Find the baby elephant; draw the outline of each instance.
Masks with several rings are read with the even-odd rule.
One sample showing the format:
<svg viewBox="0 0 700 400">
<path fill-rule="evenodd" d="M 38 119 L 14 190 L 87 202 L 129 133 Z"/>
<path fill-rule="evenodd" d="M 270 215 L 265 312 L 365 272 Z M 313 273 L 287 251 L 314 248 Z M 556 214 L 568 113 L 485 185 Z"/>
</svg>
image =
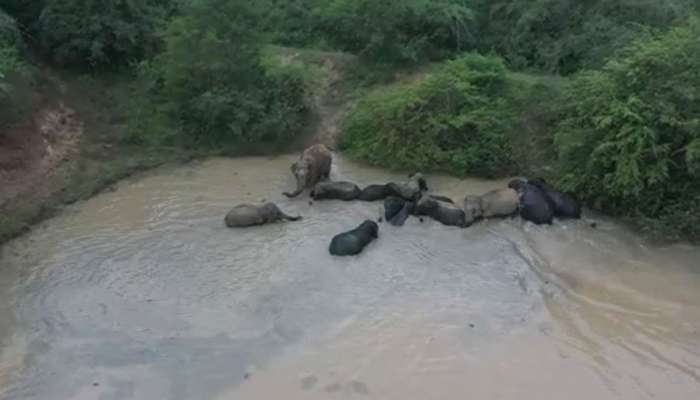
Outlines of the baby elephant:
<svg viewBox="0 0 700 400">
<path fill-rule="evenodd" d="M 361 191 L 356 184 L 349 182 L 338 182 L 324 181 L 315 185 L 311 193 L 311 197 L 316 200 L 330 199 L 334 199 L 346 201 L 356 200 L 360 195 Z"/>
<path fill-rule="evenodd" d="M 417 202 L 415 209 L 415 214 L 428 216 L 436 220 L 445 225 L 462 227 L 463 228 L 468 226 L 465 216 L 465 212 L 461 209 L 450 203 L 440 201 L 428 196 L 424 196 Z"/>
<path fill-rule="evenodd" d="M 378 226 L 374 221 L 366 220 L 359 226 L 353 230 L 336 235 L 332 240 L 329 249 L 330 254 L 337 256 L 344 256 L 357 255 L 370 243 L 378 237 Z"/>
<path fill-rule="evenodd" d="M 236 228 L 247 227 L 266 224 L 282 220 L 296 221 L 301 219 L 301 216 L 293 217 L 288 215 L 281 211 L 274 203 L 269 202 L 261 206 L 250 204 L 242 204 L 235 207 L 225 216 L 225 225 L 230 228 Z"/>
</svg>

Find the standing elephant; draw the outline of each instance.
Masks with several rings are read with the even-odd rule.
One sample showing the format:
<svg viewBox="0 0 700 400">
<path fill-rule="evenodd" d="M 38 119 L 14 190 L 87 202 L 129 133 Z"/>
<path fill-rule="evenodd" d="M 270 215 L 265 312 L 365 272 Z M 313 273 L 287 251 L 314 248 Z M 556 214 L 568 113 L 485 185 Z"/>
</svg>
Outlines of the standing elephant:
<svg viewBox="0 0 700 400">
<path fill-rule="evenodd" d="M 225 223 L 227 227 L 232 228 L 247 227 L 266 224 L 282 220 L 296 221 L 301 219 L 301 216 L 293 217 L 288 215 L 283 212 L 273 203 L 270 202 L 260 206 L 251 204 L 242 204 L 235 207 L 225 216 Z"/>
<path fill-rule="evenodd" d="M 520 180 L 514 180 L 509 183 L 509 187 L 517 191 L 520 198 L 519 204 L 520 216 L 524 219 L 532 222 L 538 225 L 547 224 L 552 224 L 554 215 L 554 211 L 546 194 L 539 187 Z"/>
<path fill-rule="evenodd" d="M 562 218 L 580 219 L 582 210 L 580 205 L 571 194 L 562 192 L 555 189 L 542 178 L 536 178 L 528 181 L 529 183 L 543 191 L 549 200 L 550 205 L 553 209 L 555 217 Z"/>
<path fill-rule="evenodd" d="M 347 256 L 359 254 L 370 243 L 378 237 L 378 226 L 374 221 L 366 220 L 358 227 L 350 231 L 339 234 L 334 237 L 333 238 L 329 247 L 329 251 L 332 255 L 339 256 Z"/>
<path fill-rule="evenodd" d="M 290 168 L 296 179 L 297 189 L 291 193 L 285 192 L 284 195 L 291 198 L 295 197 L 302 193 L 307 188 L 312 188 L 323 179 L 327 179 L 330 175 L 332 160 L 332 155 L 329 149 L 322 144 L 317 144 L 305 150 L 302 154 L 299 161 L 292 164 Z"/>
<path fill-rule="evenodd" d="M 517 191 L 511 188 L 504 188 L 491 191 L 481 196 L 481 204 L 482 218 L 508 217 L 517 213 L 519 205 L 519 196 Z"/>
<path fill-rule="evenodd" d="M 415 214 L 428 216 L 436 220 L 445 225 L 462 227 L 463 228 L 468 226 L 466 221 L 465 212 L 461 209 L 450 203 L 440 201 L 428 196 L 424 196 L 417 202 L 415 209 Z"/>
<path fill-rule="evenodd" d="M 356 184 L 349 182 L 338 182 L 324 181 L 316 184 L 311 192 L 311 197 L 316 200 L 333 199 L 348 201 L 357 199 L 360 195 L 361 191 Z"/>
</svg>

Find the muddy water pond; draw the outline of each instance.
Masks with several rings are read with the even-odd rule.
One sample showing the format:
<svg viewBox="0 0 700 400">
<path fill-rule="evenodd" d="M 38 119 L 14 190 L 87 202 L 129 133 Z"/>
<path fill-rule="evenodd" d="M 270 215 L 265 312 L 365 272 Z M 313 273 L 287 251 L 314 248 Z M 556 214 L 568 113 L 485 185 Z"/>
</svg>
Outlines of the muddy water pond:
<svg viewBox="0 0 700 400">
<path fill-rule="evenodd" d="M 185 166 L 157 170 L 73 207 L 0 250 L 0 399 L 148 399 L 404 399 L 700 399 L 700 248 L 684 245 L 663 246 L 650 244 L 617 222 L 589 213 L 583 221 L 556 222 L 552 227 L 538 227 L 517 219 L 487 221 L 463 230 L 413 218 L 401 229 L 381 223 L 379 237 L 359 257 L 333 258 L 327 253 L 331 236 L 381 215 L 381 203 L 308 202 L 307 197 L 289 201 L 280 193 L 295 186 L 288 168 L 295 156 L 272 158 L 213 159 Z M 286 213 L 303 215 L 304 220 L 233 231 L 224 227 L 223 216 L 235 203 L 274 200 Z M 365 184 L 405 179 L 404 175 L 370 168 L 336 157 L 333 178 Z M 457 198 L 504 186 L 504 182 L 428 176 L 431 190 Z"/>
</svg>

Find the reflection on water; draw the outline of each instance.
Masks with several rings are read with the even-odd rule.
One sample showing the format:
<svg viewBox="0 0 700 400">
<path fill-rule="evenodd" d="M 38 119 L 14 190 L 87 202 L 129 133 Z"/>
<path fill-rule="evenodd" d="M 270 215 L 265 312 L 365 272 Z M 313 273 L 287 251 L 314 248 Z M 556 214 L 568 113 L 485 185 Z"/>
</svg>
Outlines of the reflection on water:
<svg viewBox="0 0 700 400">
<path fill-rule="evenodd" d="M 558 222 L 553 227 L 537 227 L 517 219 L 490 221 L 462 230 L 411 218 L 403 228 L 380 225 L 380 238 L 356 258 L 332 258 L 326 250 L 331 236 L 381 214 L 381 203 L 310 202 L 284 199 L 281 192 L 294 186 L 288 167 L 295 156 L 274 158 L 217 159 L 173 169 L 159 170 L 77 206 L 1 249 L 0 304 L 0 399 L 325 399 L 329 398 L 430 399 L 478 398 L 483 399 L 696 399 L 700 390 L 700 249 L 689 246 L 657 247 L 644 242 L 631 232 L 609 220 L 599 218 L 596 230 L 583 221 Z M 244 230 L 225 229 L 222 218 L 234 204 L 273 200 L 286 212 L 305 216 L 301 222 L 276 224 Z M 506 183 L 432 176 L 428 181 L 434 191 L 460 200 L 467 193 L 479 194 Z M 404 179 L 406 175 L 371 169 L 338 158 L 333 178 L 354 181 L 361 185 Z"/>
</svg>

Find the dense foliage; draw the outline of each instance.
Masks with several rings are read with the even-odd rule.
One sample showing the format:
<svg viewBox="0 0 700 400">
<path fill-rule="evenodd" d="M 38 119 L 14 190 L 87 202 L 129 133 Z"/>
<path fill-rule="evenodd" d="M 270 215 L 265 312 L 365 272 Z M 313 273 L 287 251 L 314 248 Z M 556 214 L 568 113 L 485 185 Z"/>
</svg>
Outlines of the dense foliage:
<svg viewBox="0 0 700 400">
<path fill-rule="evenodd" d="M 55 63 L 62 65 L 84 66 L 105 65 L 122 65 L 154 53 L 158 43 L 156 33 L 164 21 L 170 1 L 166 0 L 143 0 L 139 1 L 119 0 L 45 0 L 39 18 L 34 24 L 40 45 L 45 54 Z"/>
<path fill-rule="evenodd" d="M 512 107 L 508 99 L 509 83 L 504 65 L 499 59 L 472 54 L 468 54 L 446 64 L 422 81 L 375 92 L 359 103 L 351 113 L 346 122 L 343 146 L 352 156 L 365 159 L 377 165 L 418 170 L 439 169 L 450 171 L 462 175 L 471 174 L 487 176 L 500 175 L 509 171 L 512 165 L 511 155 L 507 132 L 513 122 Z"/>
<path fill-rule="evenodd" d="M 233 143 L 276 142 L 291 138 L 300 130 L 306 110 L 304 98 L 305 90 L 303 75 L 292 65 L 283 65 L 271 57 L 264 59 L 261 54 L 263 43 L 260 32 L 256 28 L 262 19 L 260 7 L 246 1 L 216 0 L 191 1 L 182 15 L 174 19 L 164 34 L 165 47 L 163 52 L 141 66 L 141 74 L 147 90 L 137 108 L 141 111 L 135 130 L 137 139 L 151 141 L 182 141 L 210 145 Z"/>
<path fill-rule="evenodd" d="M 17 26 L 12 18 L 0 10 L 0 128 L 10 123 L 15 122 L 19 115 L 19 111 L 26 106 L 22 100 L 23 96 L 18 90 L 22 83 L 23 74 L 26 70 L 26 66 L 21 57 L 21 52 L 23 48 L 23 42 Z"/>
<path fill-rule="evenodd" d="M 338 49 L 359 54 L 368 60 L 390 62 L 411 62 L 422 61 L 465 49 L 470 44 L 473 25 L 472 11 L 464 0 L 415 0 L 393 1 L 355 0 L 332 0 L 319 9 L 320 30 L 328 42 Z"/>
<path fill-rule="evenodd" d="M 607 209 L 628 215 L 652 218 L 671 224 L 681 232 L 700 236 L 700 122 L 700 20 L 694 19 L 690 24 L 676 28 L 660 37 L 636 42 L 619 57 L 608 63 L 601 71 L 587 71 L 577 76 L 569 87 L 568 103 L 562 120 L 557 130 L 556 141 L 564 170 L 562 182 L 570 189 L 592 201 L 596 200 Z"/>
<path fill-rule="evenodd" d="M 655 29 L 665 29 L 687 17 L 698 6 L 695 0 L 670 0 L 666 1 L 650 0 L 593 0 L 589 1 L 569 0 L 479 0 L 480 30 L 480 48 L 494 50 L 505 58 L 511 67 L 518 69 L 537 69 L 555 73 L 571 73 L 581 68 L 601 67 L 615 51 Z"/>
</svg>

